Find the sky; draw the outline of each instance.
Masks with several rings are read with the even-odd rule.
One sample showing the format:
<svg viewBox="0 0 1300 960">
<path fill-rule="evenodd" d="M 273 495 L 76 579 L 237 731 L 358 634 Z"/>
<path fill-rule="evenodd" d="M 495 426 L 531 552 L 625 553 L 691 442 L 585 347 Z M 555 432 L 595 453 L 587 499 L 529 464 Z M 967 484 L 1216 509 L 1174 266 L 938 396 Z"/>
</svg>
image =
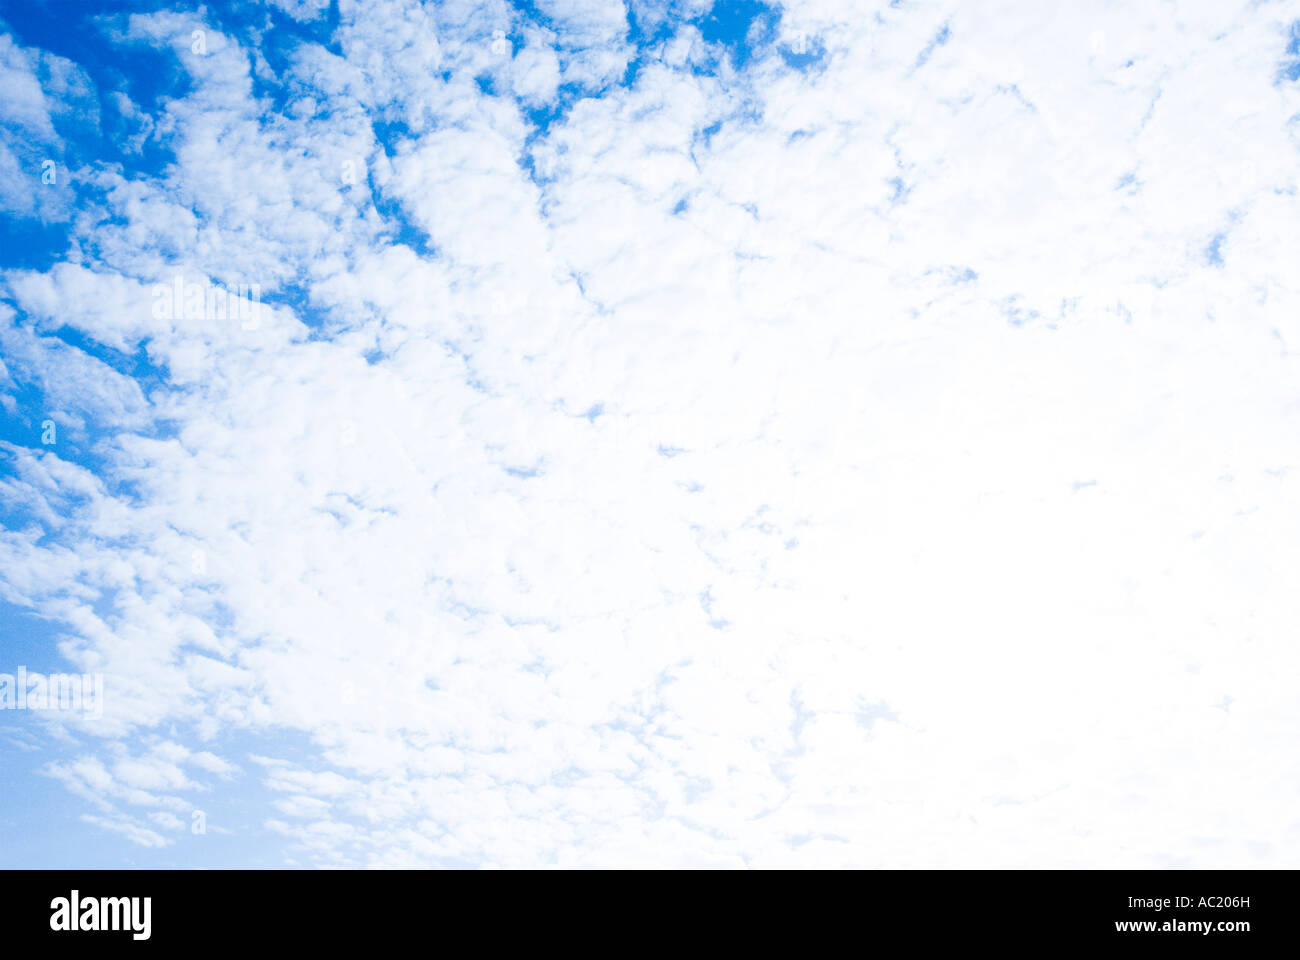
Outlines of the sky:
<svg viewBox="0 0 1300 960">
<path fill-rule="evenodd" d="M 0 867 L 1294 868 L 1300 847 L 1300 354 L 1300 0 L 1036 3 L 1031 0 L 530 0 L 278 0 L 197 5 L 0 0 L 0 709 Z M 95 708 L 10 701 L 20 671 L 102 681 Z"/>
</svg>

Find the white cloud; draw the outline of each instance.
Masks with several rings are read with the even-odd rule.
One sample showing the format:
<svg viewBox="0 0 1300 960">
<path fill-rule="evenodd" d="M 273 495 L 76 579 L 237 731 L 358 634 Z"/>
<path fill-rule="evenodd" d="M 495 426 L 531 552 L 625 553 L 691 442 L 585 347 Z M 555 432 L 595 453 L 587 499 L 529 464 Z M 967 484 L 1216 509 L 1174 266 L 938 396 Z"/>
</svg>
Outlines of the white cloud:
<svg viewBox="0 0 1300 960">
<path fill-rule="evenodd" d="M 326 13 L 330 5 L 329 0 L 267 0 L 268 4 L 280 10 L 296 20 L 301 21 L 313 21 Z"/>
</svg>

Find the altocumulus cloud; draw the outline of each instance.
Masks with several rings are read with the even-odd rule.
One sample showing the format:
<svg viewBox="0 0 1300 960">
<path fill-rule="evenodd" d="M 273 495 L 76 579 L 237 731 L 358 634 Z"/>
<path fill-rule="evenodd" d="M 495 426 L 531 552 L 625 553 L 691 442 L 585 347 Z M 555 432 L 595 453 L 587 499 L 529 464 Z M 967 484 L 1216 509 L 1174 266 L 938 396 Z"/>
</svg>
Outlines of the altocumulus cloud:
<svg viewBox="0 0 1300 960">
<path fill-rule="evenodd" d="M 15 2 L 0 5 L 0 200 L 7 220 L 0 288 L 3 673 L 19 666 L 104 676 L 103 714 L 4 712 L 7 796 L 46 792 L 41 812 L 0 800 L 6 824 L 79 837 L 84 857 L 111 864 L 862 866 L 1282 866 L 1300 850 L 1295 581 L 1300 571 L 1299 93 L 1294 0 L 1141 6 L 938 0 L 785 3 L 538 0 L 532 3 L 278 0 L 187 8 L 82 4 L 59 28 Z M 8 852 L 15 865 L 46 865 L 48 850 Z"/>
</svg>

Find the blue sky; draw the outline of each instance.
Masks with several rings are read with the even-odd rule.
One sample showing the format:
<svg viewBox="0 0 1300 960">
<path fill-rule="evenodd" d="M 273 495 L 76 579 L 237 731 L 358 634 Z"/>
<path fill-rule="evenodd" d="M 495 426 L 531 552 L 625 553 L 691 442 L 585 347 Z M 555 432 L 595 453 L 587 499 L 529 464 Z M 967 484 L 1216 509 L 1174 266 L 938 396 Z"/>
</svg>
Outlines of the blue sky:
<svg viewBox="0 0 1300 960">
<path fill-rule="evenodd" d="M 7 866 L 1280 866 L 1295 860 L 1295 736 L 1298 402 L 1296 390 L 1300 5 L 1193 2 L 1134 15 L 1097 2 L 1056 10 L 1022 0 L 763 4 L 750 0 L 460 2 L 0 3 L 0 671 L 103 677 L 103 711 L 0 709 L 0 864 Z"/>
</svg>

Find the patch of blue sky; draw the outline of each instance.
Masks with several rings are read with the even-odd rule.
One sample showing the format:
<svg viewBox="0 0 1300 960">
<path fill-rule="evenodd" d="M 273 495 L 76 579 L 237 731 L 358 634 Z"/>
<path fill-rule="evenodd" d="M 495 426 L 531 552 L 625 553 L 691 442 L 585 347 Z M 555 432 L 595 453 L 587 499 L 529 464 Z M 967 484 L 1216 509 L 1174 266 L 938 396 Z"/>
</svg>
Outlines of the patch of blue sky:
<svg viewBox="0 0 1300 960">
<path fill-rule="evenodd" d="M 370 124 L 376 140 L 389 159 L 396 157 L 402 144 L 413 139 L 417 135 L 403 117 L 396 115 L 391 116 L 380 114 L 370 118 Z"/>
<path fill-rule="evenodd" d="M 109 490 L 115 488 L 107 471 L 111 460 L 103 445 L 113 439 L 116 432 L 94 419 L 94 409 L 69 410 L 68 400 L 52 400 L 38 376 L 22 370 L 15 370 L 13 363 L 6 363 L 16 384 L 5 392 L 15 401 L 13 412 L 0 406 L 0 440 L 34 451 L 50 451 L 64 461 L 84 468 L 100 476 Z M 23 525 L 33 518 L 21 511 L 2 510 L 0 514 L 6 528 Z M 0 456 L 0 478 L 15 476 L 15 465 L 8 456 Z M 149 434 L 148 429 L 134 432 Z"/>
<path fill-rule="evenodd" d="M 318 44 L 339 57 L 344 54 L 334 35 L 341 18 L 336 0 L 314 20 L 298 20 L 270 4 L 240 4 L 205 7 L 205 20 L 221 32 L 233 38 L 243 47 L 260 53 L 272 77 L 256 70 L 251 73 L 254 94 L 267 102 L 271 113 L 281 112 L 293 95 L 293 88 L 280 81 L 292 65 L 295 54 L 303 44 Z"/>
<path fill-rule="evenodd" d="M 788 43 L 778 45 L 777 51 L 787 66 L 804 73 L 817 73 L 826 66 L 828 56 L 824 41 L 819 37 L 796 36 Z"/>
<path fill-rule="evenodd" d="M 146 415 L 131 422 L 130 434 L 161 441 L 176 436 L 175 423 L 157 416 L 148 401 L 149 393 L 166 385 L 168 372 L 149 357 L 146 343 L 127 353 L 102 344 L 70 326 L 33 330 L 28 319 L 17 313 L 10 323 L 14 341 L 2 357 L 10 380 L 5 392 L 12 403 L 0 407 L 0 440 L 31 451 L 50 453 L 95 475 L 109 493 L 131 503 L 141 499 L 134 479 L 116 472 L 114 450 L 121 427 L 119 419 L 123 411 L 97 402 L 94 390 L 51 381 L 51 368 L 63 362 L 60 358 L 76 357 L 80 378 L 97 379 L 97 370 L 114 372 L 140 391 L 129 403 Z M 11 530 L 24 529 L 41 521 L 25 504 L 6 502 L 0 510 L 0 526 Z M 0 457 L 0 478 L 16 478 L 19 472 L 15 458 L 7 453 Z M 64 494 L 69 509 L 82 498 Z M 7 262 L 8 250 L 0 250 Z"/>
<path fill-rule="evenodd" d="M 0 829 L 7 839 L 0 853 L 0 867 L 32 866 L 91 869 L 132 867 L 144 869 L 283 868 L 283 838 L 266 824 L 268 810 L 287 795 L 266 786 L 263 767 L 251 758 L 252 754 L 301 765 L 312 772 L 323 772 L 318 748 L 305 734 L 277 729 L 273 735 L 242 729 L 224 729 L 214 740 L 184 743 L 187 748 L 237 759 L 239 770 L 218 789 L 170 794 L 192 803 L 194 808 L 169 810 L 180 822 L 180 828 L 155 830 L 170 842 L 164 846 L 143 846 L 97 822 L 82 819 L 89 809 L 85 801 L 48 773 L 51 757 L 42 715 L 32 710 L 0 710 L 0 759 L 9 782 L 23 787 L 0 792 Z M 214 784 L 219 777 L 187 767 L 186 771 L 197 783 Z M 44 672 L 67 672 L 66 665 L 53 664 Z M 106 698 L 111 696 L 112 677 L 104 677 Z M 99 813 L 102 822 L 115 820 L 113 813 Z M 0 672 L 14 673 L 10 666 L 0 662 Z M 63 762 L 74 755 L 74 745 Z M 137 747 L 148 750 L 147 740 Z"/>
<path fill-rule="evenodd" d="M 936 33 L 924 49 L 919 53 L 915 66 L 919 69 L 927 63 L 938 48 L 947 44 L 951 37 L 949 25 L 945 23 Z"/>
<path fill-rule="evenodd" d="M 46 222 L 34 217 L 26 218 L 6 214 L 0 216 L 0 265 L 5 268 L 44 271 L 65 258 L 69 250 L 70 238 L 70 224 L 62 221 Z M 39 182 L 38 171 L 33 178 L 33 182 Z"/>
<path fill-rule="evenodd" d="M 155 5 L 127 0 L 81 0 L 75 5 L 34 3 L 6 4 L 0 24 L 25 48 L 41 50 L 72 61 L 90 77 L 96 95 L 100 121 L 98 131 L 84 116 L 61 122 L 56 116 L 54 125 L 71 154 L 101 161 L 109 158 L 122 165 L 126 172 L 157 177 L 175 157 L 158 139 L 145 139 L 138 152 L 129 147 L 135 128 L 134 118 L 126 115 L 115 94 L 121 93 L 146 114 L 156 113 L 167 100 L 182 98 L 191 90 L 191 83 L 171 52 L 138 43 L 123 49 L 110 35 L 130 13 L 152 10 Z"/>
<path fill-rule="evenodd" d="M 628 23 L 627 41 L 637 52 L 630 60 L 620 84 L 625 87 L 631 87 L 636 81 L 643 66 L 653 60 L 653 51 L 657 50 L 675 34 L 679 24 L 672 3 L 657 8 L 651 5 L 634 3 L 629 6 L 627 15 Z"/>
<path fill-rule="evenodd" d="M 261 765 L 251 759 L 254 755 L 272 758 L 315 773 L 329 770 L 319 757 L 319 746 L 305 733 L 276 728 L 273 732 L 226 725 L 209 740 L 188 737 L 174 726 L 167 735 L 193 751 L 208 751 L 234 760 L 239 768 L 220 790 L 178 791 L 173 795 L 193 804 L 191 809 L 167 808 L 181 825 L 156 832 L 170 842 L 161 846 L 145 846 L 104 825 L 118 819 L 110 810 L 91 814 L 99 820 L 86 819 L 86 803 L 50 773 L 51 763 L 67 763 L 90 744 L 62 738 L 63 748 L 51 751 L 50 714 L 39 710 L 0 709 L 0 757 L 10 789 L 0 791 L 0 830 L 7 839 L 0 849 L 0 868 L 39 865 L 46 868 L 212 868 L 238 866 L 263 869 L 284 865 L 280 853 L 283 839 L 266 825 L 266 811 L 286 795 L 267 786 Z M 78 672 L 59 651 L 60 643 L 71 638 L 61 628 L 14 603 L 0 600 L 0 673 L 16 677 L 20 668 L 45 675 Z M 193 781 L 212 784 L 218 775 L 186 768 Z M 101 597 L 94 612 L 111 623 L 111 601 Z M 154 741 L 146 738 L 134 744 L 133 753 L 147 752 Z M 103 676 L 104 698 L 112 697 L 114 677 Z M 7 527 L 14 527 L 11 517 L 0 515 Z M 201 821 L 203 833 L 193 829 Z"/>
<path fill-rule="evenodd" d="M 13 674 L 19 665 L 24 666 L 30 671 L 49 673 L 69 670 L 69 664 L 58 650 L 58 644 L 67 636 L 59 626 L 14 603 L 0 601 L 0 646 L 4 655 L 0 662 L 0 673 Z M 4 517 L 5 507 L 0 504 L 0 517 Z"/>
<path fill-rule="evenodd" d="M 1222 248 L 1227 236 L 1225 232 L 1219 232 L 1214 235 L 1206 246 L 1204 253 L 1205 262 L 1209 265 L 1220 268 L 1224 267 L 1224 260 L 1222 252 Z"/>
<path fill-rule="evenodd" d="M 1288 27 L 1288 40 L 1285 50 L 1285 55 L 1279 70 L 1279 77 L 1293 82 L 1300 79 L 1300 20 L 1295 20 Z"/>
<path fill-rule="evenodd" d="M 51 759 L 46 744 L 48 735 L 40 727 L 40 721 L 31 712 L 0 710 L 0 760 L 5 770 L 6 788 L 0 796 L 0 829 L 6 840 L 0 848 L 0 868 L 20 868 L 40 864 L 43 868 L 120 867 L 134 860 L 145 850 L 126 839 L 80 819 L 87 811 L 86 802 L 44 772 Z M 12 664 L 0 664 L 0 672 L 14 673 Z M 49 829 L 56 822 L 60 829 Z"/>
<path fill-rule="evenodd" d="M 771 44 L 775 40 L 781 16 L 778 7 L 757 0 L 717 0 L 709 11 L 695 21 L 705 41 L 725 47 L 736 68 L 744 67 L 758 48 Z"/>
<path fill-rule="evenodd" d="M 56 329 L 48 329 L 41 332 L 43 336 L 55 338 L 68 346 L 92 357 L 119 373 L 134 380 L 146 394 L 151 388 L 163 386 L 168 379 L 164 368 L 154 363 L 150 358 L 145 344 L 141 344 L 136 350 L 129 354 L 100 343 L 73 327 L 64 325 Z"/>
<path fill-rule="evenodd" d="M 135 5 L 86 3 L 69 8 L 51 4 L 15 4 L 6 6 L 1 24 L 19 45 L 72 61 L 88 77 L 88 87 L 51 116 L 57 143 L 29 143 L 18 130 L 2 132 L 30 174 L 30 190 L 64 190 L 73 209 L 85 209 L 100 200 L 99 189 L 70 174 L 75 168 L 116 166 L 127 177 L 160 177 L 175 157 L 171 150 L 153 138 L 140 136 L 140 118 L 169 98 L 185 95 L 189 82 L 169 54 L 141 45 L 132 45 L 127 63 L 109 35 L 112 26 L 104 17 L 131 11 Z M 52 214 L 50 205 L 37 203 L 28 211 L 9 211 L 0 221 L 0 268 L 45 270 L 69 255 L 72 221 Z M 52 161 L 53 184 L 43 181 L 46 161 Z M 139 114 L 120 98 L 125 95 L 144 112 Z M 39 71 L 48 73 L 48 62 L 41 62 Z"/>
</svg>

